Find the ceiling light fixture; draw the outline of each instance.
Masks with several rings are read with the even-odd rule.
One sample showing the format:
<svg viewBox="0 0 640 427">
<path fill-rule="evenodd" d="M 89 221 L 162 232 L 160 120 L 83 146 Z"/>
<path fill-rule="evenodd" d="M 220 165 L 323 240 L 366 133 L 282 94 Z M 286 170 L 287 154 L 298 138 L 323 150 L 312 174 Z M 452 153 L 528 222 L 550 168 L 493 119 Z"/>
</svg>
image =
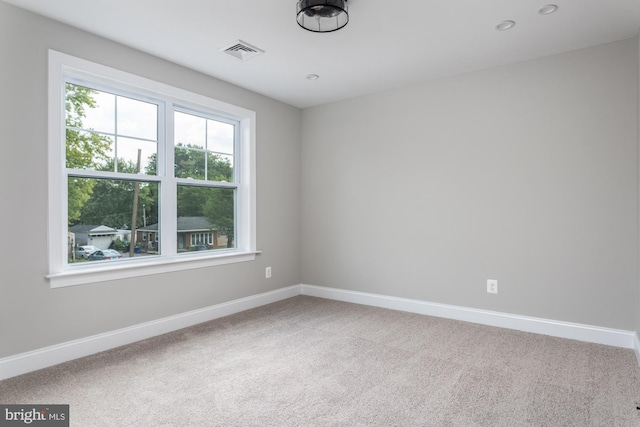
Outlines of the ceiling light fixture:
<svg viewBox="0 0 640 427">
<path fill-rule="evenodd" d="M 547 4 L 549 5 L 542 6 L 538 11 L 538 13 L 542 15 L 546 15 L 551 14 L 557 11 L 558 7 L 557 5 L 551 4 Z"/>
<path fill-rule="evenodd" d="M 309 80 L 317 80 L 319 79 L 319 75 L 315 74 L 309 74 L 305 77 Z"/>
<path fill-rule="evenodd" d="M 503 31 L 511 29 L 514 25 L 515 27 L 515 22 L 510 20 L 506 20 L 499 23 L 495 26 L 495 29 L 499 31 Z"/>
<path fill-rule="evenodd" d="M 299 0 L 297 3 L 297 23 L 304 29 L 314 32 L 330 32 L 335 31 L 345 26 L 348 22 L 349 18 L 348 13 L 347 0 Z"/>
</svg>

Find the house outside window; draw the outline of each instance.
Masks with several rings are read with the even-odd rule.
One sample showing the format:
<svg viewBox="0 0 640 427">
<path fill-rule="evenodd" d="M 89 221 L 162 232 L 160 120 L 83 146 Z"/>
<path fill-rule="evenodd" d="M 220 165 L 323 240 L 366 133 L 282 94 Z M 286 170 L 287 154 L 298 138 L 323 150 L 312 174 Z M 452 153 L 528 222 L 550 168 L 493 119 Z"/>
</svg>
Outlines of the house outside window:
<svg viewBox="0 0 640 427">
<path fill-rule="evenodd" d="M 109 279 L 104 271 L 113 268 L 113 277 L 126 277 L 251 260 L 255 259 L 255 113 L 206 97 L 56 52 L 50 50 L 49 91 L 50 134 L 49 141 L 49 209 L 50 271 L 48 276 L 53 286 L 75 285 Z M 99 240 L 101 249 L 114 248 L 125 255 L 119 261 L 90 261 L 73 258 L 73 250 L 68 243 L 71 232 L 88 228 L 105 231 Z M 198 253 L 184 249 L 187 218 L 199 218 L 198 229 L 192 229 L 190 246 L 200 245 Z M 130 235 L 130 242 L 120 238 Z M 162 259 L 176 261 L 168 264 Z"/>
</svg>

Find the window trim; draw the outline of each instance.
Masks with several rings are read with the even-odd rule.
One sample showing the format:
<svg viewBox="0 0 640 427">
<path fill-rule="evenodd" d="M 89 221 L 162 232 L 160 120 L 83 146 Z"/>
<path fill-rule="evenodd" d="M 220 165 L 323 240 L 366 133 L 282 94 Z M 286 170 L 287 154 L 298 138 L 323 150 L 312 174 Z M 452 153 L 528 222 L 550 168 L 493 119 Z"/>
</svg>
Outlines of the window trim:
<svg viewBox="0 0 640 427">
<path fill-rule="evenodd" d="M 256 243 L 256 112 L 192 92 L 69 55 L 49 49 L 48 98 L 48 237 L 47 245 L 49 265 L 47 277 L 52 288 L 84 284 L 241 262 L 253 261 L 258 253 Z M 66 212 L 67 200 L 65 153 L 65 145 L 61 142 L 65 140 L 65 88 L 64 81 L 67 74 L 94 82 L 111 82 L 124 90 L 165 99 L 177 106 L 211 111 L 239 122 L 239 148 L 236 161 L 239 167 L 237 173 L 236 248 L 218 251 L 203 251 L 192 254 L 160 255 L 151 259 L 134 259 L 116 263 L 89 265 L 85 264 L 69 266 L 66 259 L 66 246 L 68 229 Z M 171 200 L 170 191 L 174 191 L 180 180 L 169 176 L 170 185 L 161 186 L 161 200 Z M 168 236 L 177 235 L 176 224 L 169 220 L 163 227 L 163 235 Z M 166 153 L 165 163 L 172 159 L 173 153 Z M 142 175 L 141 180 L 155 180 L 150 176 Z M 166 133 L 172 133 L 173 129 L 167 124 Z M 162 210 L 176 208 L 166 205 Z"/>
</svg>

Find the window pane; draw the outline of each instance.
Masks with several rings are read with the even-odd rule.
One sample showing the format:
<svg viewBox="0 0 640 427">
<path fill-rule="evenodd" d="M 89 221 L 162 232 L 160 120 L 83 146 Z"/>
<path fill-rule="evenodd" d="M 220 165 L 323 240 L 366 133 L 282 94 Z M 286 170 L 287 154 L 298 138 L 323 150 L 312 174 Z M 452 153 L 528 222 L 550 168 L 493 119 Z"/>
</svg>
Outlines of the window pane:
<svg viewBox="0 0 640 427">
<path fill-rule="evenodd" d="M 174 124 L 175 144 L 188 147 L 196 147 L 204 149 L 206 145 L 206 119 L 193 115 L 180 112 L 175 112 L 174 117 Z"/>
<path fill-rule="evenodd" d="M 212 120 L 207 120 L 207 149 L 216 153 L 232 155 L 234 154 L 234 146 L 235 126 L 231 124 Z"/>
<path fill-rule="evenodd" d="M 235 247 L 235 189 L 203 187 L 179 185 L 177 197 L 177 234 L 178 252 L 184 252 L 226 249 Z"/>
<path fill-rule="evenodd" d="M 68 237 L 68 257 L 69 263 L 122 260 L 132 256 L 137 257 L 159 255 L 158 208 L 159 184 L 150 182 L 68 177 L 68 216 L 69 220 Z M 137 209 L 134 214 L 134 202 L 136 185 L 138 188 Z M 135 217 L 136 233 L 132 237 L 132 226 Z M 102 251 L 91 257 L 91 253 L 98 250 Z"/>
<path fill-rule="evenodd" d="M 119 96 L 117 98 L 117 134 L 138 138 L 152 140 L 157 140 L 157 124 L 158 110 L 156 105 L 150 103 Z"/>
<path fill-rule="evenodd" d="M 207 178 L 209 181 L 232 182 L 234 181 L 233 176 L 233 157 L 231 156 L 218 154 L 208 153 L 207 159 L 208 173 Z"/>
<path fill-rule="evenodd" d="M 80 128 L 104 133 L 115 134 L 115 95 L 81 86 L 68 83 L 66 87 L 65 101 L 66 105 L 66 125 L 69 127 Z"/>
<path fill-rule="evenodd" d="M 175 176 L 179 178 L 206 179 L 205 152 L 198 149 L 188 148 L 176 145 L 174 154 L 175 170 Z"/>
<path fill-rule="evenodd" d="M 137 166 L 138 150 L 141 150 L 141 160 L 139 173 L 143 174 L 156 175 L 155 167 L 157 155 L 157 143 L 155 142 L 121 137 L 118 137 L 116 146 L 118 162 L 118 172 L 137 173 Z"/>
<path fill-rule="evenodd" d="M 112 138 L 103 134 L 72 129 L 66 129 L 66 168 L 93 170 L 113 170 L 114 143 Z"/>
</svg>

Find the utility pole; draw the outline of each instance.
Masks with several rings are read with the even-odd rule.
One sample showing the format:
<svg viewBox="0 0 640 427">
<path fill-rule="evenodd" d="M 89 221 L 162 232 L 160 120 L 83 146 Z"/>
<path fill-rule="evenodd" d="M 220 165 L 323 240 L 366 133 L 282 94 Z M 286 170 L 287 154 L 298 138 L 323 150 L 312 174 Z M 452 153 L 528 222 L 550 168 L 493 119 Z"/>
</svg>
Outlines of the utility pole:
<svg viewBox="0 0 640 427">
<path fill-rule="evenodd" d="M 139 182 L 135 180 L 134 189 L 133 211 L 132 215 L 131 238 L 130 246 L 129 251 L 129 256 L 132 257 L 134 256 L 135 247 L 137 242 L 136 235 L 137 213 L 138 208 L 139 188 Z M 137 158 L 137 173 L 141 172 L 140 171 L 141 161 L 141 149 L 138 149 Z"/>
</svg>

